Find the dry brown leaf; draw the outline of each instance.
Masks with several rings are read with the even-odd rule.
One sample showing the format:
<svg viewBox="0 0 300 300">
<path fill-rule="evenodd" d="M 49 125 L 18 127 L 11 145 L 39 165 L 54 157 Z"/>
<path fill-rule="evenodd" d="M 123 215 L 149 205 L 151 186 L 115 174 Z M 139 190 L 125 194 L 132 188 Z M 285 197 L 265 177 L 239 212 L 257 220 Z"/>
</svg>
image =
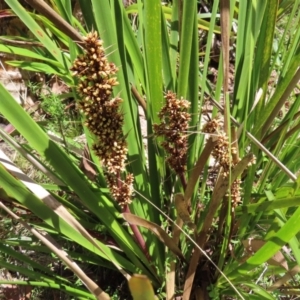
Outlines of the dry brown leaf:
<svg viewBox="0 0 300 300">
<path fill-rule="evenodd" d="M 188 210 L 188 204 L 183 195 L 181 194 L 175 194 L 174 198 L 174 202 L 176 210 L 179 216 L 182 220 L 190 229 L 195 229 L 196 226 L 195 225 L 192 221 Z"/>
<path fill-rule="evenodd" d="M 184 196 L 187 200 L 189 205 L 190 199 L 191 198 L 195 190 L 196 185 L 199 179 L 200 175 L 203 170 L 206 163 L 214 147 L 217 143 L 217 141 L 214 141 L 210 138 L 209 138 L 200 156 L 199 157 L 197 162 L 193 168 L 186 187 Z"/>
<path fill-rule="evenodd" d="M 230 40 L 230 1 L 228 0 L 221 0 L 220 3 L 220 11 L 221 19 L 220 17 L 221 25 L 221 41 L 222 41 L 221 45 L 222 49 L 223 65 L 223 91 L 225 95 L 228 91 L 229 75 L 229 62 Z M 224 112 L 224 130 L 227 134 L 228 135 L 229 124 L 227 124 L 229 119 L 228 114 L 229 110 L 225 109 Z M 229 102 L 225 101 L 224 100 L 226 106 L 228 105 L 229 107 Z"/>
<path fill-rule="evenodd" d="M 262 247 L 266 244 L 266 241 L 261 240 L 257 239 L 249 239 L 242 241 L 242 242 L 246 250 L 249 254 L 252 254 L 256 252 Z M 270 265 L 276 266 L 280 266 L 287 270 L 288 272 L 288 265 L 286 260 L 284 256 L 281 252 L 282 251 L 279 251 L 267 261 Z"/>
<path fill-rule="evenodd" d="M 69 90 L 68 86 L 64 83 L 56 80 L 53 84 L 51 88 L 52 93 L 57 94 L 55 95 L 60 95 L 60 94 L 68 92 Z"/>
<path fill-rule="evenodd" d="M 268 291 L 273 291 L 279 288 L 288 281 L 293 278 L 293 276 L 299 273 L 300 271 L 300 267 L 297 265 L 294 267 L 289 271 L 281 278 L 274 283 L 269 289 L 268 287 Z"/>
<path fill-rule="evenodd" d="M 101 245 L 95 241 L 95 240 L 77 220 L 71 215 L 69 211 L 41 186 L 37 184 L 29 177 L 13 164 L 10 160 L 4 153 L 0 151 L 1 157 L 0 161 L 4 168 L 16 178 L 20 180 L 28 189 L 46 205 L 54 211 L 58 215 L 76 230 L 80 233 L 93 245 L 102 252 L 103 252 Z M 17 220 L 28 230 L 33 234 L 41 241 L 65 263 L 80 279 L 90 291 L 94 294 L 97 299 L 107 300 L 111 298 L 91 279 L 83 271 L 67 254 L 48 233 L 42 234 L 36 229 L 31 227 L 7 207 L 0 201 L 0 206 L 12 217 Z M 126 278 L 130 277 L 119 265 L 112 261 L 119 270 Z"/>
<path fill-rule="evenodd" d="M 124 218 L 128 223 L 136 225 L 141 226 L 150 230 L 176 255 L 182 259 L 185 260 L 183 254 L 173 240 L 161 227 L 154 223 L 139 217 L 130 213 L 124 213 L 122 214 Z"/>
<path fill-rule="evenodd" d="M 87 146 L 88 145 L 85 145 L 79 168 L 80 168 L 87 177 L 92 181 L 94 181 L 97 175 L 97 174 L 91 162 L 91 158 L 89 150 Z"/>
</svg>

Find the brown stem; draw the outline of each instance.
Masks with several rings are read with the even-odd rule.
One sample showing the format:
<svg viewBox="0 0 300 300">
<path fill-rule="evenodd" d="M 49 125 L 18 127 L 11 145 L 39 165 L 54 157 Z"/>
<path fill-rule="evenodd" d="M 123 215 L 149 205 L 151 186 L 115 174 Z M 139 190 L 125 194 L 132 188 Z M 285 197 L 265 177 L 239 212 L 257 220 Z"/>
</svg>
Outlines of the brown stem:
<svg viewBox="0 0 300 300">
<path fill-rule="evenodd" d="M 82 35 L 66 21 L 47 4 L 46 2 L 38 0 L 27 0 L 27 3 L 33 7 L 35 9 L 42 15 L 46 17 L 60 30 L 74 40 L 78 42 L 82 42 L 84 41 Z"/>
<path fill-rule="evenodd" d="M 197 183 L 199 179 L 200 175 L 204 168 L 206 163 L 210 156 L 213 149 L 217 143 L 217 141 L 213 141 L 213 139 L 209 138 L 203 150 L 191 172 L 187 186 L 185 190 L 185 195 L 184 193 L 185 200 L 186 198 L 189 204 L 194 191 Z"/>
<path fill-rule="evenodd" d="M 145 115 L 147 115 L 147 104 L 144 98 L 142 97 L 134 86 L 131 86 L 131 91 L 134 96 L 141 107 L 143 108 Z"/>
<path fill-rule="evenodd" d="M 134 236 L 136 240 L 136 241 L 144 253 L 147 258 L 149 262 L 151 262 L 151 258 L 147 248 L 147 246 L 144 239 L 137 226 L 138 225 L 133 224 L 129 224 Z M 122 184 L 124 184 L 121 179 L 121 175 L 120 172 L 118 172 L 117 177 L 117 185 L 119 190 L 121 191 L 122 187 Z M 125 213 L 131 213 L 129 206 L 127 204 L 123 206 L 122 212 Z"/>
<path fill-rule="evenodd" d="M 186 190 L 187 184 L 185 176 L 183 172 L 181 173 L 178 174 L 178 175 L 180 179 L 183 189 Z"/>
<path fill-rule="evenodd" d="M 151 258 L 147 248 L 147 246 L 144 239 L 139 230 L 136 224 L 130 224 L 130 227 L 133 232 L 135 238 L 137 242 L 147 258 L 149 262 L 151 262 Z M 125 205 L 123 208 L 123 213 L 131 213 L 128 205 Z"/>
<path fill-rule="evenodd" d="M 13 45 L 23 45 L 32 46 L 43 47 L 45 46 L 41 43 L 37 42 L 26 41 L 23 41 L 8 39 L 1 37 L 0 36 L 0 40 Z"/>
</svg>

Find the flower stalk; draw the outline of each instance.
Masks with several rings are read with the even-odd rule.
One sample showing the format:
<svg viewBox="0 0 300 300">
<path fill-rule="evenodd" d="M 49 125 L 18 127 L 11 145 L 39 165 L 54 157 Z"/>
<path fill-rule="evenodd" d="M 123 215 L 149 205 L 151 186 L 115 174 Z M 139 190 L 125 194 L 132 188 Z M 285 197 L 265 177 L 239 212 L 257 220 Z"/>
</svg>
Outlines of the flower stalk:
<svg viewBox="0 0 300 300">
<path fill-rule="evenodd" d="M 159 113 L 159 117 L 162 123 L 153 125 L 154 132 L 156 136 L 160 136 L 164 138 L 164 140 L 161 144 L 167 154 L 166 162 L 170 167 L 178 176 L 185 190 L 187 184 L 185 175 L 186 171 L 186 165 L 188 144 L 187 135 L 188 128 L 190 119 L 191 119 L 190 115 L 187 111 L 191 104 L 187 100 L 181 99 L 177 99 L 175 93 L 168 91 L 165 97 L 166 103 Z"/>
</svg>

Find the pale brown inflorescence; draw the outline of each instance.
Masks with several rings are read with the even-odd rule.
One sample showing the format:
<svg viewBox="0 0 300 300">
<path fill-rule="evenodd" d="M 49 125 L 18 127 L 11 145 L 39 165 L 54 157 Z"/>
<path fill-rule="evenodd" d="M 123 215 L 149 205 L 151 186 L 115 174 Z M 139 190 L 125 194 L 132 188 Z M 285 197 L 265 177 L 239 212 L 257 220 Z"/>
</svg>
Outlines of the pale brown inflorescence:
<svg viewBox="0 0 300 300">
<path fill-rule="evenodd" d="M 190 119 L 190 115 L 187 111 L 190 105 L 189 101 L 182 99 L 177 99 L 175 93 L 168 91 L 165 97 L 167 103 L 162 108 L 159 113 L 159 117 L 161 121 L 161 124 L 154 124 L 153 126 L 154 132 L 156 136 L 163 136 L 165 140 L 161 144 L 165 150 L 168 156 L 166 161 L 174 171 L 178 174 L 180 174 L 186 171 L 186 163 L 188 144 L 187 137 L 187 133 Z"/>
<path fill-rule="evenodd" d="M 223 171 L 222 174 L 224 178 L 228 177 L 231 169 L 238 163 L 238 161 L 234 162 L 232 158 L 232 154 L 233 156 L 237 150 L 233 147 L 229 147 L 229 143 L 228 138 L 224 131 L 222 130 L 219 122 L 217 119 L 213 119 L 205 124 L 202 130 L 205 133 L 212 134 L 213 140 L 217 140 L 217 143 L 212 152 L 212 155 L 216 161 L 222 168 Z M 241 197 L 240 188 L 241 180 L 237 179 L 231 184 L 231 198 L 233 206 L 238 205 L 241 201 Z"/>
<path fill-rule="evenodd" d="M 113 63 L 109 63 L 105 54 L 102 40 L 99 39 L 97 32 L 90 32 L 85 39 L 84 47 L 85 53 L 76 58 L 72 67 L 73 75 L 77 77 L 79 81 L 77 89 L 81 98 L 78 104 L 79 111 L 85 115 L 85 124 L 95 137 L 95 143 L 93 147 L 94 152 L 100 159 L 106 171 L 107 175 L 108 185 L 114 198 L 122 207 L 130 202 L 132 190 L 133 177 L 131 174 L 127 175 L 124 184 L 121 180 L 121 175 L 125 168 L 125 163 L 127 156 L 127 146 L 122 129 L 123 121 L 123 115 L 120 111 L 120 106 L 123 100 L 118 97 L 112 98 L 112 91 L 113 87 L 119 84 L 115 75 L 118 69 Z"/>
</svg>

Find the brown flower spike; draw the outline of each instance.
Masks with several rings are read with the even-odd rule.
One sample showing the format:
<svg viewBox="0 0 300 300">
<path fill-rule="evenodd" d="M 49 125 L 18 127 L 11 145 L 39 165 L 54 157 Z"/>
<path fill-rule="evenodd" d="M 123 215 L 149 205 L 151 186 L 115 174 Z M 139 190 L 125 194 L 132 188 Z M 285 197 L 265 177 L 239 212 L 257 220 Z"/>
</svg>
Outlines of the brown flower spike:
<svg viewBox="0 0 300 300">
<path fill-rule="evenodd" d="M 188 144 L 186 134 L 188 127 L 190 119 L 190 115 L 187 111 L 190 105 L 189 101 L 182 99 L 176 99 L 176 94 L 170 91 L 168 91 L 165 97 L 167 103 L 162 108 L 159 113 L 159 117 L 161 121 L 160 125 L 155 124 L 153 125 L 154 133 L 158 136 L 163 136 L 165 140 L 161 145 L 165 150 L 168 156 L 166 161 L 173 170 L 178 174 L 183 174 L 186 170 L 186 164 Z"/>
<path fill-rule="evenodd" d="M 218 163 L 222 168 L 222 172 L 223 177 L 227 177 L 232 168 L 238 163 L 238 161 L 234 162 L 232 158 L 236 151 L 234 147 L 229 148 L 229 144 L 228 137 L 222 129 L 217 119 L 212 119 L 211 121 L 207 122 L 204 126 L 202 130 L 205 133 L 213 134 L 213 139 L 217 139 L 217 143 L 212 152 L 212 155 Z M 231 198 L 233 206 L 235 206 L 239 204 L 241 200 L 240 188 L 241 180 L 237 179 L 231 184 Z"/>
<path fill-rule="evenodd" d="M 125 161 L 127 157 L 127 146 L 122 129 L 123 121 L 123 115 L 120 111 L 120 106 L 122 99 L 118 97 L 112 98 L 112 88 L 119 84 L 115 75 L 118 70 L 114 63 L 109 63 L 105 54 L 102 40 L 99 39 L 97 32 L 90 32 L 85 39 L 84 47 L 85 53 L 81 55 L 75 60 L 71 69 L 79 80 L 77 89 L 81 98 L 78 104 L 79 111 L 85 115 L 85 124 L 89 130 L 95 137 L 95 142 L 93 146 L 94 152 L 100 159 L 106 170 L 107 175 L 108 185 L 114 198 L 122 207 L 129 203 L 131 198 L 133 178 L 132 174 L 127 175 L 124 183 L 121 179 L 121 175 L 125 170 Z"/>
</svg>

